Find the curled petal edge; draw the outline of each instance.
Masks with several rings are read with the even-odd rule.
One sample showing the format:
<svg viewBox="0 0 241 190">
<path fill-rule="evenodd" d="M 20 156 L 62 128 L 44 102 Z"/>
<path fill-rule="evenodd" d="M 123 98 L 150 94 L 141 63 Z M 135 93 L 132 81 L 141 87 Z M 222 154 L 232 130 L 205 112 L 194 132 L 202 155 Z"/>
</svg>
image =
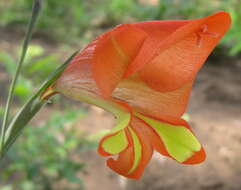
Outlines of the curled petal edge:
<svg viewBox="0 0 241 190">
<path fill-rule="evenodd" d="M 107 157 L 107 165 L 113 170 L 121 175 L 129 178 L 138 179 L 142 176 L 144 170 L 151 158 L 154 150 L 165 156 L 169 157 L 182 164 L 197 164 L 205 160 L 205 151 L 195 137 L 188 124 L 184 120 L 177 118 L 167 121 L 162 121 L 136 113 L 127 127 L 118 132 L 107 135 L 101 140 L 98 149 L 98 151 L 101 156 Z M 115 160 L 112 156 L 117 157 Z"/>
</svg>

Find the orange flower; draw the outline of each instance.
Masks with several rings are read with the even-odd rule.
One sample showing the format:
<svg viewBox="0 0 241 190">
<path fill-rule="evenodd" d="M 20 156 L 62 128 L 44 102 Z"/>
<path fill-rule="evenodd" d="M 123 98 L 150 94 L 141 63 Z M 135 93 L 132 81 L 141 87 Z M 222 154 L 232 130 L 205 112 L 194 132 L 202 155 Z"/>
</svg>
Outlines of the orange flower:
<svg viewBox="0 0 241 190">
<path fill-rule="evenodd" d="M 107 165 L 116 172 L 126 177 L 139 179 L 152 156 L 154 150 L 183 164 L 196 164 L 205 160 L 204 150 L 186 121 L 181 118 L 186 109 L 192 85 L 198 71 L 218 42 L 229 28 L 231 20 L 229 14 L 225 12 L 219 12 L 210 16 L 194 20 L 181 20 L 151 21 L 120 25 L 98 37 L 79 53 L 68 66 L 52 88 L 58 92 L 71 98 L 93 104 L 113 113 L 117 119 L 117 124 L 100 142 L 98 150 L 100 155 L 109 157 L 116 156 L 118 158 L 108 158 Z"/>
</svg>

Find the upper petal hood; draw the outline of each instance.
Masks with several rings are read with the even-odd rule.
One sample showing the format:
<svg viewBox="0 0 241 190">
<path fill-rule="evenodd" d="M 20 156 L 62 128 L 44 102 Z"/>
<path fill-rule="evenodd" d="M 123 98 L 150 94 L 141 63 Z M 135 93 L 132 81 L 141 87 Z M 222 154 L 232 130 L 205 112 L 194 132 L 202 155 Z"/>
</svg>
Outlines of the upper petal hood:
<svg viewBox="0 0 241 190">
<path fill-rule="evenodd" d="M 69 73 L 77 68 L 79 64 L 88 63 L 88 71 L 94 79 L 100 94 L 105 98 L 110 97 L 112 93 L 122 79 L 128 77 L 133 74 L 138 72 L 142 80 L 152 88 L 161 92 L 171 91 L 181 87 L 194 79 L 197 72 L 215 46 L 230 26 L 231 23 L 229 14 L 225 12 L 219 12 L 210 16 L 194 20 L 186 20 L 150 21 L 131 24 L 120 25 L 98 37 L 83 50 L 70 65 L 64 74 Z"/>
<path fill-rule="evenodd" d="M 166 21 L 151 21 L 121 25 L 109 31 L 98 37 L 83 50 L 76 57 L 67 68 L 57 82 L 59 86 L 75 85 L 84 90 L 90 91 L 105 98 L 109 98 L 113 97 L 127 103 L 139 112 L 152 115 L 158 118 L 161 115 L 169 115 L 179 117 L 182 115 L 186 108 L 193 81 L 197 72 L 209 54 L 216 44 L 224 34 L 230 25 L 230 18 L 227 12 L 219 12 L 204 18 L 194 20 Z M 122 78 L 126 72 L 128 78 Z M 128 73 L 136 72 L 129 77 Z"/>
<path fill-rule="evenodd" d="M 165 38 L 160 39 L 154 35 L 151 36 L 146 39 L 140 51 L 133 62 L 128 67 L 125 76 L 128 76 L 133 73 L 139 71 L 142 79 L 151 87 L 162 92 L 174 90 L 193 80 L 196 74 L 213 49 L 229 28 L 231 21 L 229 14 L 225 12 L 219 12 L 210 16 L 199 19 L 188 21 L 190 22 L 177 22 L 178 27 L 171 27 L 169 26 L 167 21 L 166 25 L 170 28 L 165 28 L 164 25 L 160 25 L 159 31 L 171 31 L 165 34 Z M 157 33 L 157 28 L 153 33 L 153 34 Z"/>
</svg>

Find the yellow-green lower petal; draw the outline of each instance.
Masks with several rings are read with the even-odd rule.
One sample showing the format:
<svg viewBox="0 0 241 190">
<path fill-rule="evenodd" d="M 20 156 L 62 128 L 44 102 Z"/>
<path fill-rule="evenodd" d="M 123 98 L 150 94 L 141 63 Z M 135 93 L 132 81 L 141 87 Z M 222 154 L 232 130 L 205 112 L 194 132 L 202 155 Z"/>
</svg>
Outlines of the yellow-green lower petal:
<svg viewBox="0 0 241 190">
<path fill-rule="evenodd" d="M 142 147 L 138 138 L 134 131 L 129 127 L 127 128 L 130 130 L 133 141 L 134 155 L 134 162 L 132 167 L 129 171 L 128 173 L 130 174 L 131 173 L 137 168 L 139 163 L 141 159 L 142 153 Z"/>
<path fill-rule="evenodd" d="M 183 162 L 187 160 L 189 158 L 196 152 L 200 151 L 201 147 L 200 143 L 198 141 L 195 136 L 194 136 L 190 130 L 183 126 L 177 126 L 161 122 L 157 120 L 152 119 L 139 114 L 138 113 L 138 117 L 139 117 L 145 121 L 152 127 L 153 127 L 158 134 L 162 140 L 169 154 L 175 159 L 179 162 Z"/>
</svg>

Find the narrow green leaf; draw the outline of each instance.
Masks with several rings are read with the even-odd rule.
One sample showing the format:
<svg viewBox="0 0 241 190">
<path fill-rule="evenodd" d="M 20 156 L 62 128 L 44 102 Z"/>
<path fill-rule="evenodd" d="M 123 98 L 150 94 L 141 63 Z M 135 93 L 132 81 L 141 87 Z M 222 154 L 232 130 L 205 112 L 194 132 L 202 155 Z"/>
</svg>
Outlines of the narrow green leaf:
<svg viewBox="0 0 241 190">
<path fill-rule="evenodd" d="M 15 141 L 20 134 L 23 129 L 26 125 L 34 116 L 46 102 L 47 101 L 40 98 L 42 93 L 55 82 L 64 70 L 66 67 L 77 53 L 76 51 L 71 57 L 67 59 L 67 61 L 54 71 L 43 84 L 40 88 L 36 93 L 22 108 L 15 116 L 9 125 L 5 134 L 3 147 L 0 149 L 1 157 L 3 157 L 6 153 L 10 147 Z"/>
<path fill-rule="evenodd" d="M 5 140 L 5 135 L 8 122 L 8 118 L 13 97 L 16 84 L 22 67 L 28 48 L 29 43 L 32 37 L 33 29 L 35 25 L 41 9 L 42 1 L 43 0 L 34 0 L 32 11 L 32 15 L 30 20 L 28 28 L 23 44 L 21 54 L 19 61 L 17 65 L 17 68 L 10 85 L 8 96 L 5 110 L 3 120 L 1 131 L 0 142 L 1 149 L 3 149 L 3 145 Z"/>
</svg>

